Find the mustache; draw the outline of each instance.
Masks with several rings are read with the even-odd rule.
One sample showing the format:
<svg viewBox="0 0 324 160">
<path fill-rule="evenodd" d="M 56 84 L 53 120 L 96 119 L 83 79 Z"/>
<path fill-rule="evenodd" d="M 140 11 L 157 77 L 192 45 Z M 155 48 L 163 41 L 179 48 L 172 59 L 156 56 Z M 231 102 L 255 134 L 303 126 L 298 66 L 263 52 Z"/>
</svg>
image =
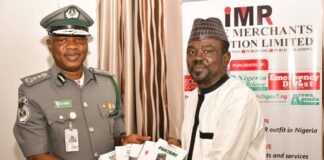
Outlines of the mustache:
<svg viewBox="0 0 324 160">
<path fill-rule="evenodd" d="M 189 68 L 197 67 L 195 66 L 203 67 L 207 67 L 207 63 L 206 65 L 203 61 L 194 61 L 191 67 Z"/>
</svg>

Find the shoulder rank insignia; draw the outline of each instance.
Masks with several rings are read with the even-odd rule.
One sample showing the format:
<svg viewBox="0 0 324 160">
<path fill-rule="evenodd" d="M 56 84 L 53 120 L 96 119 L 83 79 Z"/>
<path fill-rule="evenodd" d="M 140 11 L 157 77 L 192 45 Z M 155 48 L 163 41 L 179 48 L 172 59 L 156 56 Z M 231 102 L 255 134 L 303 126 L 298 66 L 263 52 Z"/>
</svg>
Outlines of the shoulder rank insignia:
<svg viewBox="0 0 324 160">
<path fill-rule="evenodd" d="M 98 69 L 94 68 L 89 68 L 90 72 L 97 74 L 109 76 L 114 76 L 114 74 L 112 72 Z"/>
<path fill-rule="evenodd" d="M 21 97 L 23 98 L 20 98 L 18 102 L 18 106 L 17 119 L 19 123 L 25 124 L 31 116 L 31 112 L 29 107 L 28 104 L 28 99 L 25 97 Z"/>
<path fill-rule="evenodd" d="M 49 78 L 50 76 L 48 72 L 46 71 L 39 73 L 23 78 L 22 79 L 23 83 L 28 86 L 31 86 L 40 82 Z"/>
</svg>

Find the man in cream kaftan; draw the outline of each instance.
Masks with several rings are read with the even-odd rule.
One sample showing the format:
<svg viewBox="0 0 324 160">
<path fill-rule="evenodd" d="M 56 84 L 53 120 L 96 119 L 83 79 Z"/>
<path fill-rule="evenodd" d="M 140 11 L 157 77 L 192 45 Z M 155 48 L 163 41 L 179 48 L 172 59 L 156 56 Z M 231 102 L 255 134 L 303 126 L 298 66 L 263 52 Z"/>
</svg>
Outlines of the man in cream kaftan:
<svg viewBox="0 0 324 160">
<path fill-rule="evenodd" d="M 197 160 L 201 159 L 206 160 L 261 160 L 265 159 L 265 149 L 266 144 L 263 127 L 263 120 L 258 101 L 252 91 L 239 81 L 235 79 L 230 78 L 216 88 L 214 87 L 203 89 L 199 92 L 197 88 L 192 92 L 185 107 L 184 119 L 182 127 L 182 145 L 188 151 L 192 134 L 191 133 L 195 118 L 195 114 L 198 102 L 200 97 L 204 96 L 204 99 L 201 105 L 199 116 L 199 125 L 197 130 L 192 158 L 193 160 Z"/>
</svg>

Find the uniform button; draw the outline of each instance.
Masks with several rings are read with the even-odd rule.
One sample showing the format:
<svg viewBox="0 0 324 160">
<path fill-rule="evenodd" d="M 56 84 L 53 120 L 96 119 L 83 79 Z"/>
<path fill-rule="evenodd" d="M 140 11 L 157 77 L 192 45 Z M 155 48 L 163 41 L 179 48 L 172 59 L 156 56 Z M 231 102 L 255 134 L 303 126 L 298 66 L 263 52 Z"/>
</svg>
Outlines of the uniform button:
<svg viewBox="0 0 324 160">
<path fill-rule="evenodd" d="M 99 157 L 99 155 L 96 151 L 94 154 L 95 157 Z"/>
<path fill-rule="evenodd" d="M 63 114 L 62 116 L 61 114 L 59 117 L 60 120 L 63 120 L 64 118 Z"/>
<path fill-rule="evenodd" d="M 89 127 L 89 130 L 92 134 L 94 132 L 94 128 L 93 127 Z"/>
<path fill-rule="evenodd" d="M 87 107 L 88 105 L 85 101 L 83 104 L 84 107 Z"/>
</svg>

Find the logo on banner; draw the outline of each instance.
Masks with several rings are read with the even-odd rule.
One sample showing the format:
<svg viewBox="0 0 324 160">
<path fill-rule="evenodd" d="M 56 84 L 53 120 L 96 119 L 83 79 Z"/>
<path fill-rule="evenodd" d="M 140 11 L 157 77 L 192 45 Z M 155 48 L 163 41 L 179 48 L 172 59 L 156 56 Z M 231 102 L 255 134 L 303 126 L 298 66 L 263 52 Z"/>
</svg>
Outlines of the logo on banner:
<svg viewBox="0 0 324 160">
<path fill-rule="evenodd" d="M 184 88 L 185 92 L 189 92 L 193 90 L 197 87 L 197 83 L 194 81 L 190 75 L 185 75 L 184 78 Z"/>
<path fill-rule="evenodd" d="M 245 75 L 241 74 L 239 75 L 233 74 L 229 75 L 232 77 L 240 80 L 247 86 L 252 90 L 255 91 L 266 91 L 268 90 L 267 81 L 267 76 L 265 75 L 261 75 L 257 74 L 253 75 Z"/>
<path fill-rule="evenodd" d="M 318 72 L 315 73 L 311 72 L 301 72 L 299 73 L 270 73 L 268 74 L 269 84 L 269 90 L 319 90 L 320 88 L 320 73 Z"/>
<path fill-rule="evenodd" d="M 287 103 L 288 101 L 288 96 L 289 98 L 288 94 L 284 93 L 256 93 L 256 95 L 260 103 Z"/>
<path fill-rule="evenodd" d="M 267 20 L 265 21 L 270 25 L 272 25 L 272 21 L 270 17 L 272 13 L 272 9 L 271 6 L 267 5 L 263 5 L 261 6 L 255 6 L 257 7 L 252 6 L 238 7 L 233 8 L 234 11 L 232 13 L 232 9 L 231 7 L 227 7 L 224 9 L 225 15 L 225 27 L 230 27 L 231 25 L 231 17 L 233 17 L 234 25 L 235 26 L 246 26 L 248 22 L 249 26 L 253 26 L 255 22 L 255 18 L 257 22 L 257 25 L 263 25 L 263 20 Z M 256 12 L 256 14 L 253 13 Z M 253 16 L 257 15 L 256 16 L 256 17 Z"/>
<path fill-rule="evenodd" d="M 260 54 L 263 53 L 269 54 L 278 53 L 286 53 L 290 51 L 300 52 L 307 53 L 312 53 L 312 46 L 314 42 L 313 37 L 313 25 L 309 24 L 300 24 L 284 26 L 277 25 L 273 25 L 274 23 L 271 17 L 273 13 L 272 6 L 268 5 L 262 5 L 258 6 L 252 6 L 230 7 L 229 6 L 224 8 L 224 14 L 225 20 L 224 24 L 226 31 L 227 35 L 229 36 L 230 42 L 229 41 L 231 47 L 230 52 L 234 54 L 237 53 L 243 54 L 252 53 Z"/>
<path fill-rule="evenodd" d="M 305 94 L 294 94 L 291 101 L 291 105 L 319 105 L 320 103 L 320 98 L 317 96 L 312 95 L 314 94 L 309 94 L 303 93 Z"/>
<path fill-rule="evenodd" d="M 269 67 L 268 60 L 266 59 L 248 59 L 246 60 L 231 60 L 230 63 L 230 71 L 249 71 L 264 70 L 268 70 L 268 65 Z"/>
</svg>

